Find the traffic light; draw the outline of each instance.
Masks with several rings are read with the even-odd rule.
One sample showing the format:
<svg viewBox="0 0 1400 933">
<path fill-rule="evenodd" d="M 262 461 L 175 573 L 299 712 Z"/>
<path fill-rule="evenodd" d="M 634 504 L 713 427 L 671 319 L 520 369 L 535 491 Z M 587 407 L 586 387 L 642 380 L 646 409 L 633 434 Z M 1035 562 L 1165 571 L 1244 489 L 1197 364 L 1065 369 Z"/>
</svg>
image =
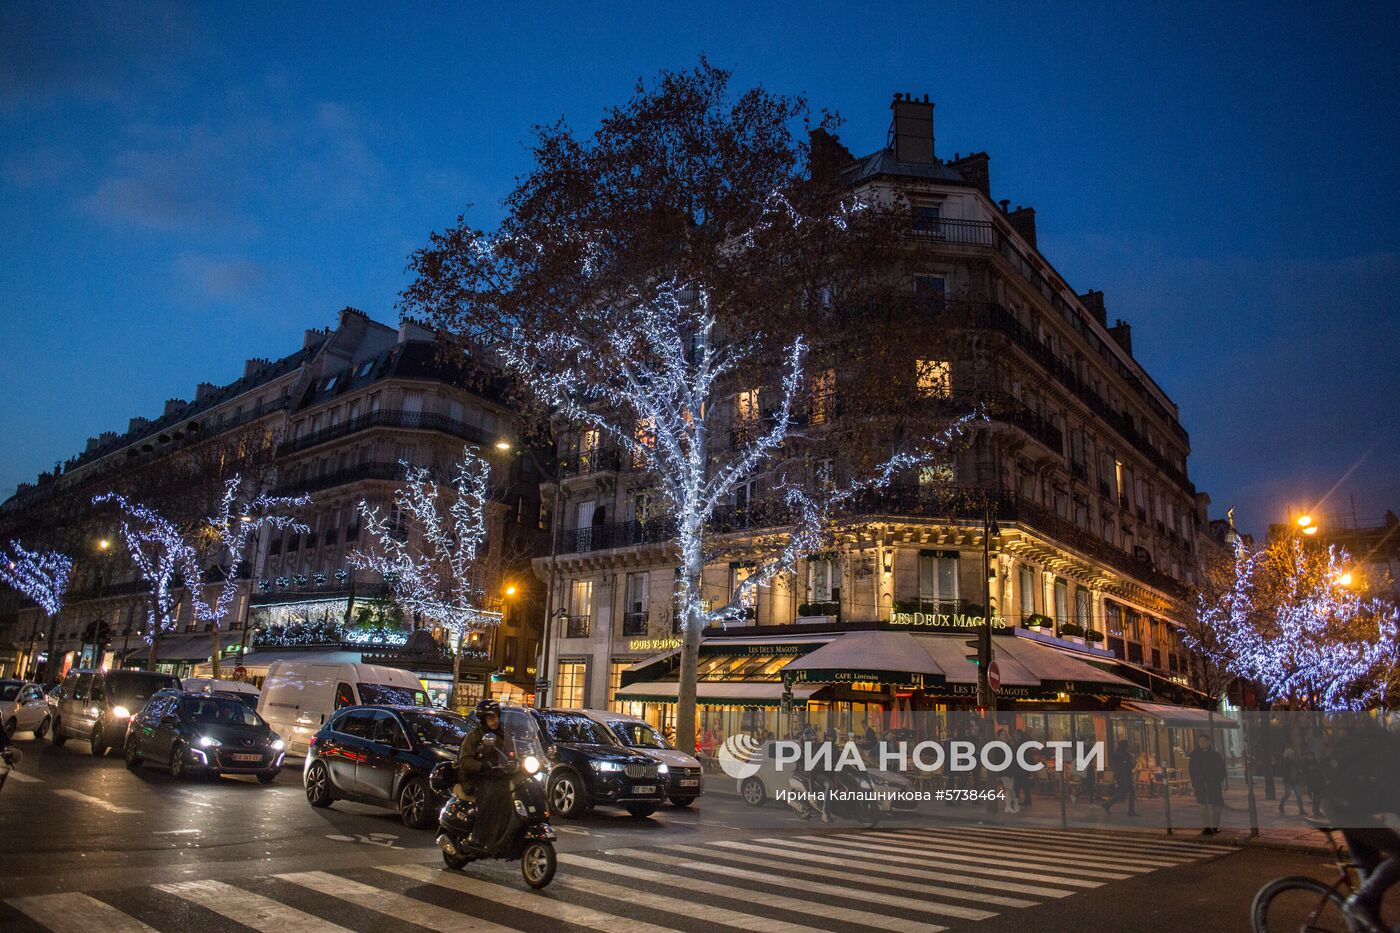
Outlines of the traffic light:
<svg viewBox="0 0 1400 933">
<path fill-rule="evenodd" d="M 982 656 L 983 642 L 982 638 L 979 636 L 968 640 L 964 643 L 972 650 L 970 654 L 965 655 L 966 659 L 971 663 L 979 667 L 983 666 L 984 660 Z"/>
</svg>

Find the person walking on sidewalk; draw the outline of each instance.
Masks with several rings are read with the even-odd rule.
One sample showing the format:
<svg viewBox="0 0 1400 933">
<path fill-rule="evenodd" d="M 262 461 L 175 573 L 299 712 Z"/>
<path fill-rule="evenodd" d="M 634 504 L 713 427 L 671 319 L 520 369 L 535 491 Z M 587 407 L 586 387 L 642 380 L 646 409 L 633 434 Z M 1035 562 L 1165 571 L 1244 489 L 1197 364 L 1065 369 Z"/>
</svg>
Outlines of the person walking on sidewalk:
<svg viewBox="0 0 1400 933">
<path fill-rule="evenodd" d="M 1281 779 L 1284 786 L 1284 793 L 1278 805 L 1279 814 L 1285 813 L 1285 806 L 1292 795 L 1297 802 L 1299 816 L 1305 816 L 1301 787 L 1301 768 L 1295 750 L 1290 746 L 1284 749 L 1281 767 Z"/>
<path fill-rule="evenodd" d="M 1122 800 L 1127 800 L 1128 816 L 1136 817 L 1136 797 L 1134 783 L 1135 759 L 1128 741 L 1122 739 L 1110 757 L 1110 766 L 1114 775 L 1115 783 L 1110 799 L 1103 804 L 1104 811 L 1111 814 L 1113 805 Z"/>
<path fill-rule="evenodd" d="M 1200 835 L 1213 835 L 1219 833 L 1223 803 L 1223 785 L 1226 775 L 1226 766 L 1223 758 L 1213 747 L 1210 736 L 1200 733 L 1197 737 L 1197 747 L 1190 756 L 1189 773 L 1196 799 L 1201 808 L 1203 825 Z"/>
<path fill-rule="evenodd" d="M 1323 771 L 1321 763 L 1315 753 L 1309 750 L 1303 753 L 1300 764 L 1300 769 L 1302 784 L 1307 791 L 1311 802 L 1311 816 L 1316 817 L 1321 815 L 1320 805 L 1323 789 Z"/>
</svg>

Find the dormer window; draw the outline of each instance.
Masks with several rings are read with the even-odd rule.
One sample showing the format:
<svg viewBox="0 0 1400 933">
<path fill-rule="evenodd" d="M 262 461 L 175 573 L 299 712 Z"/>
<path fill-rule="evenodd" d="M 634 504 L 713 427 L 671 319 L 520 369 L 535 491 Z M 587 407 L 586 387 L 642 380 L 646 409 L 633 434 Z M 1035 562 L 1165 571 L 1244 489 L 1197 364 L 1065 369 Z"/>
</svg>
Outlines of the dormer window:
<svg viewBox="0 0 1400 933">
<path fill-rule="evenodd" d="M 323 387 L 323 391 L 329 391 L 333 389 L 339 380 L 339 374 L 331 376 L 327 379 Z"/>
<path fill-rule="evenodd" d="M 373 369 L 375 364 L 374 360 L 370 359 L 363 362 L 360 366 L 357 372 L 357 377 L 364 378 L 362 377 L 368 376 Z"/>
</svg>

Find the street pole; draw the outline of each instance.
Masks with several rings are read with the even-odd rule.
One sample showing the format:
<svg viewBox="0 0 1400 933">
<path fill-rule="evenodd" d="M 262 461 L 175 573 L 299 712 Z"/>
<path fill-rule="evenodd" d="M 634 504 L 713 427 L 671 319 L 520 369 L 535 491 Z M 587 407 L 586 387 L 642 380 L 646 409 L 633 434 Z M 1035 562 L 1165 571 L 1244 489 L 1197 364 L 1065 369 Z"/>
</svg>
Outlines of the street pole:
<svg viewBox="0 0 1400 933">
<path fill-rule="evenodd" d="M 555 623 L 553 606 L 557 584 L 557 559 L 559 540 L 559 530 L 562 519 L 562 467 L 554 476 L 554 502 L 551 512 L 551 541 L 548 589 L 546 599 L 544 626 L 542 634 L 541 656 L 536 678 L 536 707 L 542 709 L 548 705 L 548 696 L 552 683 L 550 663 L 551 637 Z M 539 469 L 540 463 L 528 449 L 526 453 Z"/>
<path fill-rule="evenodd" d="M 984 496 L 983 509 L 983 543 L 982 566 L 983 602 L 983 623 L 979 630 L 978 647 L 978 671 L 977 694 L 979 707 L 989 710 L 994 708 L 995 701 L 989 678 L 989 669 L 993 659 L 991 636 L 992 617 L 991 596 L 991 539 L 995 525 L 989 496 Z"/>
</svg>

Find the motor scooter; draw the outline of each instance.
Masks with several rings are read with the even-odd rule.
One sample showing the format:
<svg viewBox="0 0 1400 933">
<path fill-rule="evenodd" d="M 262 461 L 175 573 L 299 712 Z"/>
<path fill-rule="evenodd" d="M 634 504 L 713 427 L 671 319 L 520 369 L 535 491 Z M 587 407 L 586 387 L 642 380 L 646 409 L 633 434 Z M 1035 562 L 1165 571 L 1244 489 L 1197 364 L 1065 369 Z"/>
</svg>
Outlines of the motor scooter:
<svg viewBox="0 0 1400 933">
<path fill-rule="evenodd" d="M 462 797 L 456 782 L 456 769 L 452 763 L 439 764 L 430 774 L 430 786 L 448 798 L 440 813 L 440 833 L 436 841 L 442 851 L 444 862 L 449 868 L 460 869 L 473 861 L 483 859 L 520 860 L 523 879 L 532 888 L 541 889 L 549 884 L 557 869 L 556 834 L 550 824 L 542 762 L 539 756 L 530 753 L 517 760 L 506 755 L 498 746 L 493 735 L 486 735 L 482 742 L 483 763 L 497 774 L 509 777 L 511 808 L 510 822 L 490 848 L 484 850 L 469 841 L 478 812 L 475 802 Z"/>
</svg>

